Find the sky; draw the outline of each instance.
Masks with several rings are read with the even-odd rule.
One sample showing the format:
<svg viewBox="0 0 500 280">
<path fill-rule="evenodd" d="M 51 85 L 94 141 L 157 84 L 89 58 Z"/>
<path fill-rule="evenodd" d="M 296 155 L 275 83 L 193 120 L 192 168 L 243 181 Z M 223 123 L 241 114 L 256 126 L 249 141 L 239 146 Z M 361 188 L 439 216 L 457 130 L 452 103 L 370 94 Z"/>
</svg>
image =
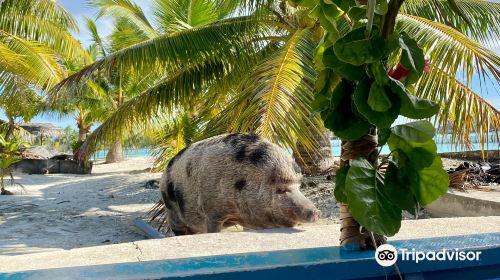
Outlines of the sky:
<svg viewBox="0 0 500 280">
<path fill-rule="evenodd" d="M 84 46 L 91 45 L 90 36 L 87 31 L 83 28 L 84 24 L 84 18 L 89 17 L 95 19 L 96 13 L 96 9 L 88 5 L 86 0 L 56 0 L 60 3 L 75 17 L 78 22 L 81 29 L 79 33 L 73 34 L 77 39 L 81 41 Z M 497 109 L 500 110 L 500 89 L 497 84 L 490 81 L 482 82 L 476 77 L 472 83 L 472 89 L 477 93 L 484 98 Z M 61 127 L 65 127 L 69 125 L 76 129 L 75 120 L 70 116 L 62 117 L 55 115 L 49 115 L 45 114 L 34 118 L 31 122 L 51 122 Z M 97 24 L 98 30 L 102 37 L 111 33 L 112 23 L 109 19 L 98 19 Z M 141 6 L 147 16 L 151 14 L 150 5 L 152 0 L 136 0 L 135 2 Z M 490 43 L 490 47 L 498 53 L 500 53 L 500 40 Z M 0 119 L 5 119 L 5 116 L 0 111 Z M 483 85 L 481 91 L 481 84 Z"/>
</svg>

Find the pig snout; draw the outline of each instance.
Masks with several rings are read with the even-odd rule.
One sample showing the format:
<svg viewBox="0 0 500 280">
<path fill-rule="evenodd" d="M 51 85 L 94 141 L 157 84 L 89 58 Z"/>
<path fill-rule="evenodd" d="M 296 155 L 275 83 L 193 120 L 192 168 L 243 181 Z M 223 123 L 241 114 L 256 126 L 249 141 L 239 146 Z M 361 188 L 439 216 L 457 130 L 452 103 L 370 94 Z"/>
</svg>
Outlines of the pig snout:
<svg viewBox="0 0 500 280">
<path fill-rule="evenodd" d="M 314 210 L 308 210 L 306 216 L 307 221 L 312 223 L 318 221 L 320 217 L 321 213 L 322 212 L 316 209 Z"/>
<path fill-rule="evenodd" d="M 308 198 L 306 198 L 299 190 L 295 190 L 288 193 L 287 192 L 287 196 L 293 206 L 292 208 L 298 222 L 312 223 L 318 221 L 320 217 L 321 213 Z"/>
</svg>

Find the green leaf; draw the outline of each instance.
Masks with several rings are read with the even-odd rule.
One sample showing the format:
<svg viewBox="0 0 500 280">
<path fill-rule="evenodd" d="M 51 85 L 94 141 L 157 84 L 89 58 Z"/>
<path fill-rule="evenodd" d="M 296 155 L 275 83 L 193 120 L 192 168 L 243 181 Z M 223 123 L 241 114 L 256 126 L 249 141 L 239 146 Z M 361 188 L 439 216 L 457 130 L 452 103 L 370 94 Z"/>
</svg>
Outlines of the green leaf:
<svg viewBox="0 0 500 280">
<path fill-rule="evenodd" d="M 388 9 L 388 4 L 387 0 L 377 0 L 376 2 L 375 9 L 375 13 L 381 15 L 385 15 L 387 13 Z"/>
<path fill-rule="evenodd" d="M 416 41 L 411 38 L 405 33 L 403 31 L 399 39 L 399 45 L 402 50 L 401 64 L 410 71 L 410 72 L 406 79 L 406 83 L 410 84 L 415 83 L 419 79 L 422 74 L 424 69 L 425 63 L 424 55 L 422 49 L 419 48 Z"/>
<path fill-rule="evenodd" d="M 351 160 L 351 166 L 347 174 L 346 183 L 346 194 L 350 212 L 355 219 L 364 227 L 373 232 L 388 236 L 392 236 L 398 232 L 401 225 L 401 210 L 390 202 L 384 191 L 384 186 L 382 181 L 377 174 L 372 164 L 363 158 Z"/>
<path fill-rule="evenodd" d="M 343 37 L 337 40 L 334 45 L 334 50 L 337 57 L 341 60 L 347 63 L 359 66 L 367 63 L 371 63 L 379 60 L 384 56 L 386 44 L 380 35 L 376 26 L 374 26 L 371 37 L 367 39 L 365 37 L 365 29 L 364 27 L 356 29 L 348 33 Z"/>
<path fill-rule="evenodd" d="M 375 63 L 370 64 L 369 69 L 370 69 L 374 79 L 380 85 L 387 85 L 389 82 L 389 77 L 387 73 L 387 71 L 380 61 L 373 62 Z"/>
<path fill-rule="evenodd" d="M 429 141 L 427 147 L 416 147 L 412 149 L 408 155 L 409 160 L 410 158 L 409 164 L 414 168 L 417 170 L 420 170 L 430 166 L 433 162 L 435 157 L 436 157 L 436 153 L 435 151 L 433 152 L 435 145 L 434 141 Z"/>
<path fill-rule="evenodd" d="M 371 85 L 370 89 L 368 99 L 367 101 L 369 106 L 375 111 L 380 112 L 385 112 L 391 108 L 392 107 L 392 103 L 390 99 L 386 95 L 384 87 L 379 85 L 375 82 Z"/>
<path fill-rule="evenodd" d="M 390 137 L 391 133 L 391 129 L 387 128 L 380 128 L 378 132 L 378 146 L 380 147 L 386 144 L 389 137 Z"/>
<path fill-rule="evenodd" d="M 443 169 L 441 158 L 438 156 L 436 156 L 433 161 L 432 165 L 417 172 L 418 176 L 413 176 L 410 187 L 416 198 L 419 203 L 423 206 L 427 205 L 431 203 L 447 192 L 449 184 L 449 178 L 447 173 Z"/>
<path fill-rule="evenodd" d="M 352 104 L 351 97 L 353 90 L 352 85 L 344 79 L 337 86 L 333 92 L 331 99 L 330 110 L 324 119 L 325 123 L 325 127 L 330 129 L 338 137 L 344 140 L 354 140 L 358 139 L 367 133 L 371 127 L 371 124 L 352 110 Z"/>
<path fill-rule="evenodd" d="M 400 172 L 395 164 L 391 162 L 388 166 L 386 171 L 384 183 L 385 185 L 384 189 L 387 196 L 394 205 L 413 214 L 415 214 L 417 208 L 416 201 L 413 194 L 411 189 L 410 189 L 408 180 L 403 176 L 399 175 Z"/>
<path fill-rule="evenodd" d="M 436 132 L 436 130 L 432 124 L 428 121 L 417 121 L 395 126 L 391 129 L 392 133 L 406 140 L 415 142 L 422 143 L 432 140 Z"/>
<path fill-rule="evenodd" d="M 381 128 L 389 128 L 399 115 L 400 105 L 399 97 L 390 91 L 386 91 L 388 97 L 391 101 L 392 105 L 386 112 L 379 112 L 372 109 L 368 102 L 370 91 L 370 84 L 372 81 L 368 79 L 364 79 L 363 81 L 359 82 L 354 94 L 354 101 L 357 109 L 361 115 L 367 119 L 370 123 L 375 125 Z"/>
<path fill-rule="evenodd" d="M 344 166 L 342 167 L 336 171 L 336 180 L 335 184 L 334 193 L 335 199 L 339 202 L 343 203 L 347 203 L 347 198 L 345 192 L 345 183 L 347 175 L 349 168 L 348 166 Z"/>
<path fill-rule="evenodd" d="M 390 149 L 398 160 L 400 161 L 400 164 L 405 165 L 411 166 L 417 170 L 427 167 L 431 165 L 437 152 L 437 147 L 433 140 L 428 141 L 423 143 L 419 143 L 406 140 L 393 134 L 392 133 L 388 140 L 388 144 Z"/>
<path fill-rule="evenodd" d="M 344 62 L 339 60 L 336 56 L 334 52 L 333 47 L 328 47 L 324 52 L 322 61 L 325 67 L 329 68 L 333 70 L 342 77 L 349 80 L 354 81 L 360 80 L 364 75 L 363 71 L 363 67 L 359 66 L 355 66 Z"/>
<path fill-rule="evenodd" d="M 326 0 L 322 0 L 321 4 L 324 15 L 333 23 L 331 24 L 336 23 L 336 19 L 343 15 L 344 11 L 336 4 L 332 1 Z"/>
<path fill-rule="evenodd" d="M 399 95 L 401 99 L 401 107 L 400 114 L 409 118 L 416 119 L 420 119 L 429 118 L 435 115 L 439 110 L 439 106 L 437 103 L 430 100 L 424 99 L 419 98 L 411 94 L 402 83 L 392 78 L 390 78 L 389 82 L 391 91 Z"/>
<path fill-rule="evenodd" d="M 400 151 L 396 155 L 402 166 L 406 165 L 410 166 L 416 170 L 420 170 L 430 166 L 433 162 L 437 153 L 437 147 L 432 138 L 434 137 L 435 129 L 428 121 L 419 121 L 396 126 L 391 129 L 392 133 L 388 140 L 389 148 L 393 151 Z M 400 154 L 404 152 L 404 156 Z"/>
<path fill-rule="evenodd" d="M 339 34 L 339 32 L 336 26 L 336 21 L 334 20 L 332 21 L 330 17 L 325 16 L 324 12 L 322 8 L 322 5 L 318 5 L 311 11 L 310 16 L 314 18 L 314 17 L 319 18 L 321 26 L 325 29 L 331 38 L 336 40 L 336 39 Z"/>
<path fill-rule="evenodd" d="M 390 55 L 393 52 L 399 49 L 399 41 L 400 35 L 398 31 L 397 30 L 393 30 L 395 31 L 389 35 L 387 39 L 387 46 L 388 46 L 387 50 L 386 55 Z"/>
<path fill-rule="evenodd" d="M 289 3 L 293 4 L 290 6 L 294 6 L 296 7 L 298 5 L 309 8 L 313 7 L 320 1 L 316 0 L 289 0 Z"/>
</svg>

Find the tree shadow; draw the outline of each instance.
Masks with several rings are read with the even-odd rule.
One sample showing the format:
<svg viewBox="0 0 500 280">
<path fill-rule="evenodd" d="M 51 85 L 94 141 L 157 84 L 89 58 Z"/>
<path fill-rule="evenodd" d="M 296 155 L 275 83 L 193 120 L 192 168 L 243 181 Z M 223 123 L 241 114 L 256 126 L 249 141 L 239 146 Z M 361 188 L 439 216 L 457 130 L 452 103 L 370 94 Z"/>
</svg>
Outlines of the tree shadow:
<svg viewBox="0 0 500 280">
<path fill-rule="evenodd" d="M 16 196 L 0 196 L 0 226 L 2 230 L 0 237 L 0 255 L 12 255 L 59 250 L 66 250 L 75 248 L 117 243 L 129 242 L 146 239 L 145 235 L 133 226 L 133 220 L 141 217 L 160 199 L 158 190 L 145 188 L 144 183 L 152 179 L 157 179 L 162 175 L 157 173 L 140 173 L 136 174 L 118 173 L 102 173 L 95 175 L 78 175 L 64 174 L 38 175 L 16 174 L 17 180 L 25 187 L 26 193 L 14 188 Z"/>
</svg>

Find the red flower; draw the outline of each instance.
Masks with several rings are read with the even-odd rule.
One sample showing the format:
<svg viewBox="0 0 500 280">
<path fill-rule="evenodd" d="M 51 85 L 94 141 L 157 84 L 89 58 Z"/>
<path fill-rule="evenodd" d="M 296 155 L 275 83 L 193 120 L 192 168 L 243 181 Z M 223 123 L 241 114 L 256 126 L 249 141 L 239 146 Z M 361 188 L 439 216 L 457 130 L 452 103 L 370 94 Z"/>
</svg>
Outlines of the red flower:
<svg viewBox="0 0 500 280">
<path fill-rule="evenodd" d="M 404 67 L 401 63 L 397 63 L 399 64 L 394 68 L 393 68 L 388 71 L 388 75 L 393 78 L 397 80 L 400 80 L 405 77 L 409 74 L 409 70 Z"/>
</svg>

